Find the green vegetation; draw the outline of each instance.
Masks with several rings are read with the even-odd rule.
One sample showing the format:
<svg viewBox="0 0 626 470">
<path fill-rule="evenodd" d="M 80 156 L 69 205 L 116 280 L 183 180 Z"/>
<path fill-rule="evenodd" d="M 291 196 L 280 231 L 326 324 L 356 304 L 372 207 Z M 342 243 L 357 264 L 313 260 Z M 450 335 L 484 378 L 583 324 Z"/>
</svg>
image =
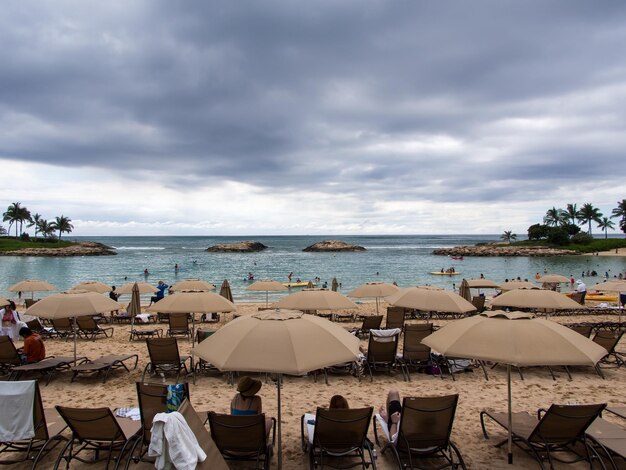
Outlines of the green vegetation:
<svg viewBox="0 0 626 470">
<path fill-rule="evenodd" d="M 565 248 L 582 253 L 590 253 L 613 250 L 619 248 L 626 248 L 626 239 L 592 239 L 587 237 L 585 233 L 579 233 L 584 236 L 584 238 L 576 236 L 572 237 L 571 241 L 565 245 L 560 245 L 553 243 L 551 243 L 547 240 L 526 240 L 514 242 L 511 243 L 512 246 L 540 246 L 553 247 L 557 246 L 561 248 Z M 582 242 L 579 242 L 579 238 L 582 238 Z"/>
<path fill-rule="evenodd" d="M 34 227 L 34 234 L 35 242 L 37 239 L 37 233 L 41 234 L 45 240 L 55 240 L 57 231 L 59 241 L 64 233 L 71 233 L 74 227 L 71 223 L 71 219 L 62 215 L 56 217 L 54 221 L 49 222 L 36 212 L 33 216 L 26 207 L 21 206 L 21 202 L 13 202 L 8 206 L 6 211 L 2 215 L 2 221 L 10 223 L 7 230 L 0 224 L 0 235 L 10 235 L 12 227 L 15 226 L 15 239 L 29 240 L 29 234 L 23 231 L 23 224 L 26 223 L 28 228 Z"/>
<path fill-rule="evenodd" d="M 74 245 L 76 244 L 74 242 L 57 240 L 56 239 L 44 240 L 40 239 L 35 241 L 31 240 L 28 241 L 16 239 L 12 237 L 0 237 L 0 252 L 14 251 L 27 248 L 62 248 Z"/>
</svg>

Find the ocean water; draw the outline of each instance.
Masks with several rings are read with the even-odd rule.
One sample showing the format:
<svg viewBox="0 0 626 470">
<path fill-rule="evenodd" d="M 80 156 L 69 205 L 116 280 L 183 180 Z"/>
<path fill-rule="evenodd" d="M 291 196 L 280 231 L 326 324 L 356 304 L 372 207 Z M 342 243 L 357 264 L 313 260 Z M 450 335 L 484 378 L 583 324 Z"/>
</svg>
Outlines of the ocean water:
<svg viewBox="0 0 626 470">
<path fill-rule="evenodd" d="M 432 254 L 433 249 L 498 240 L 500 236 L 436 235 L 414 236 L 338 236 L 180 237 L 92 237 L 88 238 L 116 248 L 117 256 L 58 258 L 30 257 L 0 257 L 0 295 L 14 297 L 8 290 L 9 286 L 23 279 L 30 278 L 42 279 L 52 283 L 60 290 L 66 290 L 84 280 L 96 280 L 119 286 L 126 282 L 146 280 L 155 285 L 160 279 L 169 284 L 188 278 L 201 278 L 219 286 L 225 278 L 229 280 L 236 302 L 265 301 L 265 292 L 246 291 L 248 273 L 253 272 L 255 279 L 271 278 L 286 283 L 288 272 L 294 272 L 293 280 L 309 281 L 317 276 L 329 284 L 334 276 L 341 284 L 341 292 L 345 293 L 363 283 L 374 281 L 396 282 L 401 287 L 430 284 L 446 288 L 458 287 L 462 278 L 477 278 L 482 273 L 485 277 L 498 281 L 519 276 L 533 280 L 536 272 L 551 272 L 580 278 L 583 271 L 594 270 L 603 275 L 607 271 L 611 275 L 626 271 L 626 257 L 569 256 L 548 258 L 502 257 L 485 258 L 467 257 L 462 261 Z M 339 239 L 366 247 L 366 252 L 344 253 L 304 253 L 302 249 L 319 240 Z M 205 251 L 209 246 L 219 243 L 229 243 L 242 240 L 255 240 L 267 245 L 269 249 L 259 253 L 210 253 Z M 429 272 L 451 267 L 462 274 L 453 277 L 433 275 Z M 270 302 L 285 294 L 270 293 Z M 600 277 L 588 280 L 588 285 L 601 281 Z M 150 274 L 146 279 L 142 273 L 147 268 Z M 180 269 L 177 274 L 173 267 L 177 263 Z M 39 292 L 36 297 L 47 295 Z M 72 237 L 77 240 L 86 238 Z"/>
</svg>

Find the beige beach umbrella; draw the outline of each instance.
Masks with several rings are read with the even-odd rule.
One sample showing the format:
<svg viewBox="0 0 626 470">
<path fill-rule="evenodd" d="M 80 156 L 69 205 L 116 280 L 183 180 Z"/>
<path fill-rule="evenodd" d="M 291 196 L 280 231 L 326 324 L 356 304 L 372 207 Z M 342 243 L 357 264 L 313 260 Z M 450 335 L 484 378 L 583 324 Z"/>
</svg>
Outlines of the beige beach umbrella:
<svg viewBox="0 0 626 470">
<path fill-rule="evenodd" d="M 15 284 L 11 286 L 8 290 L 12 292 L 31 292 L 31 298 L 34 298 L 34 292 L 45 291 L 55 291 L 57 287 L 45 281 L 30 279 L 26 279 Z"/>
<path fill-rule="evenodd" d="M 618 297 L 619 315 L 618 322 L 621 326 L 621 318 L 623 307 L 621 300 L 621 296 L 623 292 L 626 292 L 626 280 L 613 280 L 600 283 L 593 286 L 589 289 L 594 289 L 603 292 L 613 292 L 617 293 Z"/>
<path fill-rule="evenodd" d="M 423 311 L 434 312 L 459 313 L 467 313 L 476 310 L 476 307 L 470 302 L 453 292 L 440 288 L 425 286 L 419 286 L 400 290 L 386 299 L 389 304 L 395 306 L 415 309 Z"/>
<path fill-rule="evenodd" d="M 197 279 L 185 279 L 173 285 L 171 288 L 174 292 L 187 290 L 200 291 L 209 291 L 215 289 L 215 285 L 203 280 Z"/>
<path fill-rule="evenodd" d="M 459 295 L 465 299 L 466 300 L 471 302 L 472 297 L 469 285 L 466 279 L 463 279 L 460 285 L 459 290 Z"/>
<path fill-rule="evenodd" d="M 275 303 L 276 307 L 283 309 L 310 310 L 325 310 L 352 309 L 359 308 L 356 304 L 340 293 L 325 289 L 315 288 L 305 288 L 299 292 L 292 294 L 281 299 Z"/>
<path fill-rule="evenodd" d="M 121 295 L 126 294 L 132 294 L 135 284 L 138 288 L 140 294 L 151 294 L 156 293 L 157 289 L 154 285 L 144 282 L 131 282 L 125 284 L 119 288 L 116 289 L 116 292 Z"/>
<path fill-rule="evenodd" d="M 501 285 L 492 280 L 481 278 L 477 279 L 467 279 L 467 283 L 470 288 L 492 288 L 497 289 L 501 288 Z"/>
<path fill-rule="evenodd" d="M 119 304 L 111 299 L 95 292 L 73 290 L 46 297 L 34 304 L 25 311 L 25 314 L 48 319 L 56 319 L 73 318 L 74 328 L 74 360 L 76 361 L 77 354 L 76 353 L 76 317 L 83 316 L 91 316 L 117 310 L 120 308 Z"/>
<path fill-rule="evenodd" d="M 246 371 L 272 373 L 278 374 L 277 385 L 278 413 L 278 468 L 282 468 L 281 429 L 281 407 L 280 388 L 282 374 L 302 375 L 308 372 L 336 364 L 356 361 L 359 355 L 359 340 L 342 328 L 325 319 L 295 311 L 276 310 L 263 312 L 238 318 L 230 322 L 194 348 L 193 353 L 224 371 Z"/>
<path fill-rule="evenodd" d="M 231 302 L 233 302 L 233 298 L 232 293 L 230 286 L 230 285 L 227 279 L 225 279 L 222 284 L 220 290 L 220 295 Z"/>
<path fill-rule="evenodd" d="M 511 366 L 521 366 L 582 365 L 595 366 L 606 355 L 607 351 L 589 339 L 564 326 L 552 321 L 533 317 L 531 314 L 520 312 L 508 312 L 496 311 L 463 319 L 449 323 L 425 339 L 421 342 L 444 356 L 469 358 L 484 361 L 492 361 L 507 365 L 509 437 L 508 446 L 509 463 L 512 463 L 512 417 Z"/>
<path fill-rule="evenodd" d="M 347 294 L 347 296 L 357 298 L 376 298 L 376 312 L 379 313 L 379 299 L 382 297 L 386 297 L 399 291 L 399 287 L 395 286 L 395 285 L 382 282 L 369 282 L 359 286 Z"/>
<path fill-rule="evenodd" d="M 10 301 L 7 299 L 3 297 L 0 297 L 0 307 L 3 307 L 10 304 Z"/>
<path fill-rule="evenodd" d="M 139 288 L 138 283 L 134 283 L 131 295 L 131 300 L 129 306 L 128 313 L 131 318 L 131 331 L 133 330 L 134 326 L 135 317 L 141 313 L 140 292 Z M 131 334 L 129 341 L 133 339 Z"/>
<path fill-rule="evenodd" d="M 586 308 L 568 297 L 560 293 L 551 290 L 535 289 L 516 289 L 504 293 L 491 300 L 491 307 L 505 307 L 560 310 L 583 309 Z"/>
<path fill-rule="evenodd" d="M 570 278 L 566 277 L 566 276 L 555 274 L 547 274 L 543 276 L 541 276 L 538 280 L 538 282 L 542 283 L 553 284 L 565 283 L 569 283 L 571 282 Z"/>
<path fill-rule="evenodd" d="M 101 294 L 107 293 L 111 291 L 111 286 L 98 281 L 84 281 L 72 287 L 71 290 L 82 290 L 91 292 L 95 292 Z"/>
<path fill-rule="evenodd" d="M 246 288 L 246 290 L 255 291 L 266 291 L 266 308 L 269 304 L 269 292 L 272 291 L 273 292 L 288 291 L 288 288 L 281 283 L 270 279 L 256 281 L 252 284 Z"/>
<path fill-rule="evenodd" d="M 510 281 L 502 283 L 499 287 L 502 291 L 506 291 L 518 289 L 538 289 L 537 286 L 527 281 Z"/>
</svg>

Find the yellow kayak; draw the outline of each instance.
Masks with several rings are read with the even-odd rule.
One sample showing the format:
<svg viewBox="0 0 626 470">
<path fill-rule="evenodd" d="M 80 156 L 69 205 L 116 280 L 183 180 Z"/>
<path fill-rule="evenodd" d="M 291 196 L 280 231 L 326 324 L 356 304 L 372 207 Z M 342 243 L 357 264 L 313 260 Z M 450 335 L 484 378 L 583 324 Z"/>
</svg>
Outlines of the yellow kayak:
<svg viewBox="0 0 626 470">
<path fill-rule="evenodd" d="M 601 293 L 587 293 L 586 297 L 585 295 L 585 300 L 599 301 L 604 302 L 617 302 L 618 298 L 616 295 L 608 295 Z M 568 293 L 567 296 L 570 297 L 572 293 Z"/>
<path fill-rule="evenodd" d="M 290 288 L 295 287 L 307 287 L 309 283 L 310 282 L 293 282 L 289 283 L 283 283 L 283 286 Z M 314 282 L 313 286 L 315 287 L 316 285 Z"/>
<path fill-rule="evenodd" d="M 462 272 L 445 272 L 437 271 L 435 272 L 430 272 L 430 274 L 435 275 L 443 275 L 450 276 L 462 274 Z"/>
</svg>

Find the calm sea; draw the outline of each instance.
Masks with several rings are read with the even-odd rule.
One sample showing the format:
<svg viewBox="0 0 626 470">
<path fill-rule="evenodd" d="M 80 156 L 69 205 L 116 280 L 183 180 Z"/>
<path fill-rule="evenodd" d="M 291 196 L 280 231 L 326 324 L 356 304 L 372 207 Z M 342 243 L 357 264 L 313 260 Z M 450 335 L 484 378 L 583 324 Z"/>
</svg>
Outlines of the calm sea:
<svg viewBox="0 0 626 470">
<path fill-rule="evenodd" d="M 607 270 L 611 275 L 626 271 L 626 258 L 581 256 L 545 258 L 466 258 L 462 261 L 455 261 L 447 257 L 431 255 L 434 248 L 498 240 L 498 235 L 487 236 L 443 235 L 423 236 L 364 236 L 186 237 L 87 237 L 118 249 L 116 256 L 60 258 L 26 257 L 0 257 L 0 295 L 14 297 L 6 290 L 14 283 L 27 278 L 44 279 L 63 291 L 84 280 L 98 280 L 108 284 L 120 286 L 126 282 L 144 280 L 144 268 L 151 272 L 146 281 L 156 284 L 160 279 L 170 284 L 186 278 L 201 278 L 219 286 L 225 278 L 229 280 L 236 301 L 265 301 L 265 293 L 246 292 L 248 272 L 253 272 L 255 279 L 271 278 L 286 283 L 288 273 L 293 272 L 295 277 L 307 281 L 319 276 L 322 285 L 336 277 L 341 284 L 341 291 L 345 293 L 364 282 L 375 281 L 397 282 L 402 287 L 427 284 L 450 288 L 459 285 L 462 278 L 475 278 L 483 274 L 488 278 L 498 281 L 519 276 L 533 280 L 536 272 L 551 272 L 579 278 L 584 270 L 595 270 L 603 275 Z M 218 243 L 229 243 L 242 240 L 256 240 L 270 247 L 261 253 L 234 254 L 208 253 L 205 248 Z M 367 251 L 351 253 L 304 253 L 302 249 L 318 241 L 331 238 L 366 247 Z M 453 277 L 431 275 L 429 272 L 451 267 L 463 274 Z M 181 269 L 176 274 L 173 266 L 177 263 Z M 280 296 L 270 293 L 270 299 Z"/>
</svg>

